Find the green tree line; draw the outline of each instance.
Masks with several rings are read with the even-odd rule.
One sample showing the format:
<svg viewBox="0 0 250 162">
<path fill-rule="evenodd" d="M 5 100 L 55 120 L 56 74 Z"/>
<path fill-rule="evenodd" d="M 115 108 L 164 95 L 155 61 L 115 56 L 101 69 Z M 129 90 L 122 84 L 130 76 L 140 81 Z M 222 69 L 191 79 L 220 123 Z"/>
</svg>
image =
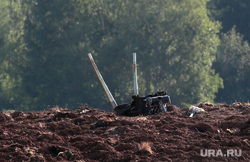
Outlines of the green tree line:
<svg viewBox="0 0 250 162">
<path fill-rule="evenodd" d="M 249 53 L 248 36 L 243 24 L 248 25 L 247 17 L 241 16 L 241 25 L 235 21 L 230 27 L 224 28 L 224 24 L 228 23 L 227 15 L 222 4 L 228 1 L 202 0 L 151 0 L 147 1 L 141 0 L 130 1 L 125 0 L 1 0 L 0 6 L 0 109 L 40 110 L 57 105 L 62 107 L 75 108 L 80 105 L 86 103 L 91 106 L 110 111 L 112 108 L 86 54 L 91 52 L 102 75 L 118 104 L 130 102 L 133 89 L 132 53 L 137 52 L 139 94 L 143 96 L 158 91 L 165 91 L 171 96 L 172 104 L 179 106 L 186 106 L 199 102 L 232 102 L 236 100 L 249 101 Z M 238 6 L 243 13 L 248 14 L 249 2 L 239 1 Z M 236 2 L 225 5 L 226 10 L 228 6 L 234 7 Z"/>
</svg>

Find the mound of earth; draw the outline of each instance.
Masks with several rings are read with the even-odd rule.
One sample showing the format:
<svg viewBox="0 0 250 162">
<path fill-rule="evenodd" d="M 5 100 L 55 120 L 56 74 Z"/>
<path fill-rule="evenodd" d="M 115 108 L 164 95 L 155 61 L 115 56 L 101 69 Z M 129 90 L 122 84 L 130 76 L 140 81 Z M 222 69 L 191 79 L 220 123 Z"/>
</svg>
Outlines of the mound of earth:
<svg viewBox="0 0 250 162">
<path fill-rule="evenodd" d="M 205 112 L 198 113 L 191 117 L 187 114 L 188 109 L 180 109 L 172 105 L 167 106 L 168 111 L 164 113 L 154 115 L 130 117 L 122 116 L 117 116 L 116 114 L 95 109 L 91 109 L 86 106 L 74 110 L 58 108 L 49 109 L 43 112 L 29 112 L 25 113 L 20 111 L 5 113 L 0 112 L 0 161 L 46 161 L 50 162 L 57 161 L 155 161 L 250 161 L 250 103 L 236 103 L 231 105 L 221 104 L 212 104 L 200 103 L 195 106 L 205 109 Z"/>
</svg>

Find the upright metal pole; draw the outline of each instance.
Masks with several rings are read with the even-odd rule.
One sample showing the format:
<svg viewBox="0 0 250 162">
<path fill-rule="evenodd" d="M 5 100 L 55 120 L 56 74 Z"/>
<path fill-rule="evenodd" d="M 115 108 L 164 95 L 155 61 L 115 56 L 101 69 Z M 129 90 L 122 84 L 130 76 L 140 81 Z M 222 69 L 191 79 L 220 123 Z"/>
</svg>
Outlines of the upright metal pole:
<svg viewBox="0 0 250 162">
<path fill-rule="evenodd" d="M 133 53 L 133 64 L 134 78 L 134 95 L 138 95 L 139 94 L 138 91 L 138 87 L 137 76 L 137 72 L 136 57 L 136 53 Z"/>
<path fill-rule="evenodd" d="M 96 73 L 106 93 L 110 102 L 112 104 L 113 110 L 116 106 L 117 108 L 117 104 L 110 91 L 103 78 L 96 65 L 93 58 L 91 53 L 89 53 L 88 56 Z"/>
</svg>

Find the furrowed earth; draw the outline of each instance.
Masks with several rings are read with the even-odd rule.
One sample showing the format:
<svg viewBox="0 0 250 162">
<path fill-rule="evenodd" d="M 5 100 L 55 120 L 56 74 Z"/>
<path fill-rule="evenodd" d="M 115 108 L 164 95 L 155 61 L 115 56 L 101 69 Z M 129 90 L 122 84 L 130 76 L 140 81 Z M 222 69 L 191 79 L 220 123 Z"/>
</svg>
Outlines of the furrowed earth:
<svg viewBox="0 0 250 162">
<path fill-rule="evenodd" d="M 191 117 L 187 114 L 188 108 L 184 109 L 180 109 L 173 105 L 167 105 L 167 112 L 153 115 L 132 117 L 118 116 L 114 113 L 89 108 L 85 106 L 80 107 L 75 110 L 56 108 L 48 109 L 42 112 L 25 112 L 18 111 L 6 113 L 0 112 L 0 161 L 45 161 L 49 162 L 58 161 L 156 161 L 250 161 L 250 103 L 218 104 L 198 103 L 196 106 L 206 110 Z"/>
</svg>

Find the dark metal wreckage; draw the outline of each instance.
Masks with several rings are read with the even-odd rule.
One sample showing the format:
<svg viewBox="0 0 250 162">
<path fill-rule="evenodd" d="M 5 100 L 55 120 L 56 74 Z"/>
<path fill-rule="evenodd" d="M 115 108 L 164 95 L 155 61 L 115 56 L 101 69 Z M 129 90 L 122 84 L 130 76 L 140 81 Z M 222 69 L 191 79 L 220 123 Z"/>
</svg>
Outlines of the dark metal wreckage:
<svg viewBox="0 0 250 162">
<path fill-rule="evenodd" d="M 132 102 L 129 104 L 125 104 L 117 105 L 117 104 L 114 98 L 104 80 L 95 63 L 91 53 L 89 53 L 88 56 L 97 75 L 106 93 L 113 108 L 117 115 L 131 116 L 144 115 L 149 115 L 167 111 L 166 108 L 166 104 L 170 103 L 171 102 L 170 98 L 171 97 L 166 94 L 166 92 L 158 92 L 154 94 L 148 95 L 143 97 L 139 96 L 138 90 L 137 73 L 136 57 L 136 53 L 133 53 L 133 61 L 134 81 L 134 95 L 132 95 Z"/>
</svg>

